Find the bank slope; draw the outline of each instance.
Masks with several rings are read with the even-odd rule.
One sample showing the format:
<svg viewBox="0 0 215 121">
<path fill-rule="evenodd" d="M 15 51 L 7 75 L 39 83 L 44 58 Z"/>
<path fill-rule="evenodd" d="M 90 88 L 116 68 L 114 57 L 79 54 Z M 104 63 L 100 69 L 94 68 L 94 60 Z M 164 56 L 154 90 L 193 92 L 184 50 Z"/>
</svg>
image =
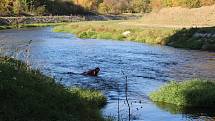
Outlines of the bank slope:
<svg viewBox="0 0 215 121">
<path fill-rule="evenodd" d="M 56 83 L 55 80 L 49 77 L 45 76 L 38 71 L 29 69 L 29 67 L 23 63 L 19 61 L 9 58 L 2 58 L 1 56 L 0 61 L 0 110 L 1 114 L 0 116 L 0 120 L 5 121 L 67 121 L 102 121 L 103 119 L 101 115 L 99 109 L 106 103 L 106 99 L 100 92 L 92 90 L 82 89 L 68 89 L 61 85 Z"/>
</svg>

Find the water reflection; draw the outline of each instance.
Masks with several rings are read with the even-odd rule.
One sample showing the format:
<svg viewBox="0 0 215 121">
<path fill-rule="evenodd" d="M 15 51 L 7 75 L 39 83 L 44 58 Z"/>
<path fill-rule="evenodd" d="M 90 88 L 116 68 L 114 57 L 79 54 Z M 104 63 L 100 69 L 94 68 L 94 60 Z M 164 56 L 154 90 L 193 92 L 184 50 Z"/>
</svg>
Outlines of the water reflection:
<svg viewBox="0 0 215 121">
<path fill-rule="evenodd" d="M 215 108 L 207 108 L 195 107 L 197 108 L 189 107 L 184 107 L 171 104 L 165 103 L 153 102 L 157 105 L 156 106 L 163 110 L 170 112 L 172 114 L 181 114 L 186 117 L 190 119 L 206 119 L 210 120 L 214 119 L 215 121 Z"/>
</svg>

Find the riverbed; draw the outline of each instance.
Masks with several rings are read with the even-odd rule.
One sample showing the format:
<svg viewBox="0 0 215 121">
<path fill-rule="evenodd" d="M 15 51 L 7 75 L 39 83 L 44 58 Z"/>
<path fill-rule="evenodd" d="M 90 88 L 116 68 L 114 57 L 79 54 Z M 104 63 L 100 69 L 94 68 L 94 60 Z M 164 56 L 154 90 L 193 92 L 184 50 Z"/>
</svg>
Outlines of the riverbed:
<svg viewBox="0 0 215 121">
<path fill-rule="evenodd" d="M 23 52 L 31 39 L 29 58 L 28 59 L 32 67 L 41 71 L 45 74 L 53 77 L 64 85 L 70 87 L 77 86 L 101 90 L 108 98 L 108 104 L 102 109 L 102 113 L 106 116 L 117 117 L 118 113 L 118 105 L 119 107 L 119 116 L 121 120 L 128 120 L 128 108 L 125 99 L 125 77 L 128 76 L 128 98 L 131 105 L 131 114 L 132 120 L 158 121 L 165 121 L 169 120 L 173 121 L 194 120 L 215 120 L 215 109 L 182 109 L 173 105 L 153 103 L 148 97 L 149 93 L 172 80 L 182 81 L 187 79 L 198 78 L 213 80 L 215 79 L 215 53 L 213 52 L 190 50 L 177 49 L 171 47 L 155 45 L 151 45 L 126 41 L 101 40 L 91 39 L 80 39 L 71 34 L 65 33 L 53 33 L 51 27 L 46 27 L 44 28 L 32 28 L 16 30 L 4 30 L 0 31 L 0 45 L 4 44 L 4 52 L 1 54 L 13 56 L 26 62 L 26 58 Z M 81 74 L 83 72 L 96 67 L 98 67 L 102 70 L 98 77 L 88 77 Z"/>
</svg>

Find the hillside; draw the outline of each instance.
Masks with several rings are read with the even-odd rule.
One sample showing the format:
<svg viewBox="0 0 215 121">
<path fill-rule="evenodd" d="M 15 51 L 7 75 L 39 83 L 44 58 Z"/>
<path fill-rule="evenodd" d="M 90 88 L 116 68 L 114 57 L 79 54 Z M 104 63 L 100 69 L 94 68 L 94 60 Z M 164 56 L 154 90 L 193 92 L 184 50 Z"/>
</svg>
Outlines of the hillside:
<svg viewBox="0 0 215 121">
<path fill-rule="evenodd" d="M 157 12 L 154 12 L 147 14 L 146 13 L 142 19 L 138 21 L 132 22 L 133 25 L 141 26 L 154 27 L 161 27 L 180 28 L 201 27 L 208 27 L 215 26 L 215 5 L 211 6 L 206 6 L 198 8 L 194 8 L 190 9 L 186 8 L 178 7 L 164 8 Z"/>
</svg>

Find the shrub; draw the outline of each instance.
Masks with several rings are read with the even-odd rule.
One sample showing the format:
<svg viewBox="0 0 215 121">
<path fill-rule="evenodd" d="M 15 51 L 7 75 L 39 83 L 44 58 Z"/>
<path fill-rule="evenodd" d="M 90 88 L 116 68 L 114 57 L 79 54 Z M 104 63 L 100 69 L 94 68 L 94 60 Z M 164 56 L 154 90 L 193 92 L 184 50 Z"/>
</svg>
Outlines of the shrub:
<svg viewBox="0 0 215 121">
<path fill-rule="evenodd" d="M 182 2 L 182 6 L 184 6 L 190 8 L 196 8 L 201 7 L 201 3 L 200 0 L 183 0 Z"/>
<path fill-rule="evenodd" d="M 163 5 L 167 7 L 173 7 L 174 5 L 173 4 L 173 0 L 163 0 Z"/>
</svg>

